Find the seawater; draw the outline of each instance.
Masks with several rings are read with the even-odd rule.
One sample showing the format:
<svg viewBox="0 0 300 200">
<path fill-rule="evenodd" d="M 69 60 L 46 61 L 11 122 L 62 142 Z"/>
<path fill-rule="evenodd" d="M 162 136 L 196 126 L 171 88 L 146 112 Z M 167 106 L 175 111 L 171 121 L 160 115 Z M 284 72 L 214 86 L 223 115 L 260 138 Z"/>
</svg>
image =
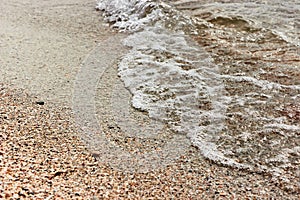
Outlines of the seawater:
<svg viewBox="0 0 300 200">
<path fill-rule="evenodd" d="M 99 2 L 97 7 L 104 11 L 105 18 L 114 28 L 131 33 L 123 42 L 132 49 L 123 57 L 119 64 L 119 75 L 132 95 L 132 107 L 147 112 L 151 118 L 167 124 L 172 131 L 186 135 L 205 157 L 214 161 L 228 166 L 272 173 L 276 177 L 293 177 L 299 179 L 300 147 L 300 34 L 300 2 L 295 0 L 280 1 L 274 0 L 254 1 L 240 1 L 187 0 L 171 1 L 129 0 L 105 0 Z"/>
</svg>

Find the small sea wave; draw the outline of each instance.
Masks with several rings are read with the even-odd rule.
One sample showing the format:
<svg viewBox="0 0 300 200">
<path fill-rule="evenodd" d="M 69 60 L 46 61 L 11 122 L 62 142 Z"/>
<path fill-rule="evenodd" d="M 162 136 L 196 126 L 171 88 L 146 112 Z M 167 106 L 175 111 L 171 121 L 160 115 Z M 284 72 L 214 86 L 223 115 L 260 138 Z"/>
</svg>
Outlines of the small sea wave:
<svg viewBox="0 0 300 200">
<path fill-rule="evenodd" d="M 153 1 L 145 0 L 131 0 L 133 1 L 125 0 L 105 0 L 99 2 L 96 8 L 105 11 L 105 18 L 108 22 L 113 24 L 112 26 L 117 28 L 120 30 L 135 31 L 139 30 L 147 25 L 156 21 L 162 16 L 161 9 L 159 8 L 159 4 Z"/>
<path fill-rule="evenodd" d="M 271 172 L 275 175 L 282 175 L 288 173 L 294 176 L 299 173 L 300 115 L 300 103 L 299 28 L 298 16 L 299 4 L 295 1 L 290 1 L 294 6 L 286 3 L 263 1 L 265 3 L 236 1 L 232 3 L 222 3 L 215 1 L 164 1 L 139 1 L 117 0 L 113 1 L 101 1 L 97 7 L 103 11 L 107 21 L 120 30 L 132 32 L 130 36 L 124 40 L 124 44 L 132 49 L 119 63 L 119 74 L 125 85 L 132 94 L 132 105 L 137 109 L 147 112 L 151 118 L 164 122 L 175 132 L 186 135 L 205 157 L 226 165 L 254 170 Z"/>
<path fill-rule="evenodd" d="M 178 9 L 191 16 L 203 18 L 203 16 L 206 20 L 215 19 L 219 17 L 226 18 L 238 17 L 248 21 L 251 25 L 256 27 L 270 30 L 285 40 L 297 46 L 300 46 L 300 5 L 299 1 L 295 0 L 279 1 L 281 0 L 267 0 L 259 1 L 255 0 L 251 1 L 240 0 L 232 1 L 204 0 L 206 1 L 179 0 L 175 1 L 166 1 Z"/>
</svg>

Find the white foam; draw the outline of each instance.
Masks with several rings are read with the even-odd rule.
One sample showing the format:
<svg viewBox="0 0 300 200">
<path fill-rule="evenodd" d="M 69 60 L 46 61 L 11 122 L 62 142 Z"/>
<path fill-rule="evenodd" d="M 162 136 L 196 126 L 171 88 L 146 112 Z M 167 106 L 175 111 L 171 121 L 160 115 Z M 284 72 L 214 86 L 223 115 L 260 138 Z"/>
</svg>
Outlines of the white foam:
<svg viewBox="0 0 300 200">
<path fill-rule="evenodd" d="M 265 128 L 272 129 L 279 129 L 289 131 L 300 131 L 300 127 L 295 125 L 279 124 L 267 124 L 263 127 Z"/>
<path fill-rule="evenodd" d="M 198 147 L 204 156 L 227 165 L 233 165 L 237 167 L 251 168 L 250 166 L 238 163 L 233 159 L 227 158 L 217 147 L 212 141 L 217 139 L 225 127 L 224 123 L 226 107 L 226 104 L 230 99 L 224 95 L 224 91 L 223 84 L 218 73 L 218 67 L 214 65 L 212 59 L 208 53 L 195 44 L 186 40 L 186 35 L 182 32 L 175 32 L 166 30 L 163 26 L 157 24 L 152 27 L 146 27 L 145 30 L 135 33 L 127 38 L 123 43 L 133 49 L 122 60 L 119 66 L 119 74 L 127 87 L 133 95 L 132 103 L 135 108 L 147 111 L 150 117 L 161 120 L 169 125 L 171 129 L 177 132 L 185 134 L 190 138 L 194 145 Z"/>
<path fill-rule="evenodd" d="M 103 0 L 98 3 L 97 8 L 105 11 L 104 16 L 105 14 L 105 20 L 111 23 L 113 23 L 113 27 L 116 27 L 121 30 L 127 30 L 134 31 L 138 30 L 151 23 L 155 21 L 162 15 L 157 2 L 146 0 Z"/>
<path fill-rule="evenodd" d="M 276 90 L 283 89 L 291 89 L 300 91 L 300 85 L 285 85 L 273 82 L 272 82 L 265 80 L 260 80 L 253 77 L 247 76 L 241 76 L 225 75 L 220 76 L 225 79 L 237 81 L 235 82 L 249 82 L 263 89 L 263 90 L 267 90 L 278 89 Z"/>
<path fill-rule="evenodd" d="M 188 136 L 194 145 L 198 147 L 203 155 L 212 160 L 240 168 L 253 168 L 257 165 L 259 169 L 281 172 L 280 166 L 272 168 L 263 160 L 269 162 L 284 155 L 284 148 L 277 144 L 279 140 L 284 143 L 296 137 L 295 132 L 299 131 L 299 126 L 289 125 L 285 116 L 280 117 L 268 116 L 261 112 L 261 105 L 266 105 L 272 102 L 278 94 L 282 93 L 286 90 L 292 90 L 296 96 L 290 98 L 295 100 L 299 97 L 300 85 L 286 85 L 256 78 L 245 74 L 221 75 L 217 66 L 207 52 L 189 39 L 178 24 L 178 28 L 173 27 L 169 29 L 164 20 L 157 20 L 164 17 L 161 4 L 157 1 L 143 1 L 107 0 L 99 3 L 98 7 L 105 10 L 106 19 L 122 30 L 140 30 L 134 33 L 124 40 L 125 45 L 131 47 L 130 52 L 124 56 L 119 65 L 119 74 L 132 95 L 132 105 L 137 109 L 147 111 L 150 117 L 166 123 L 174 131 Z M 242 4 L 223 4 L 218 6 L 212 3 L 202 7 L 206 10 L 222 7 L 227 13 L 215 13 L 214 16 L 238 16 L 242 13 L 249 22 L 253 19 L 257 20 L 264 10 L 259 7 L 260 4 L 246 3 L 240 8 L 236 8 Z M 225 92 L 223 81 L 229 80 L 238 85 L 244 82 L 257 87 L 257 91 L 229 96 Z M 245 123 L 240 125 L 245 126 L 246 132 L 236 133 L 231 133 L 226 126 L 225 120 L 230 120 L 230 114 L 242 119 Z M 275 139 L 266 144 L 267 137 L 277 132 L 292 132 L 282 137 L 275 134 Z M 246 158 L 239 154 L 249 150 L 254 152 L 258 150 L 257 154 L 250 155 Z M 226 113 L 229 106 L 239 109 L 230 113 Z M 284 30 L 285 25 L 283 21 L 283 26 L 275 27 L 277 31 Z M 259 13 L 253 13 L 250 8 L 258 9 Z M 262 25 L 267 22 L 269 18 L 263 18 Z M 272 6 L 267 6 L 266 11 L 272 10 Z M 271 28 L 272 23 L 267 24 L 267 28 Z M 268 159 L 261 158 L 263 153 Z M 178 20 L 181 16 L 173 18 Z M 225 142 L 231 143 L 225 146 Z M 249 19 L 245 15 L 249 14 Z M 251 127 L 255 123 L 255 128 Z M 267 155 L 269 150 L 271 155 Z"/>
</svg>

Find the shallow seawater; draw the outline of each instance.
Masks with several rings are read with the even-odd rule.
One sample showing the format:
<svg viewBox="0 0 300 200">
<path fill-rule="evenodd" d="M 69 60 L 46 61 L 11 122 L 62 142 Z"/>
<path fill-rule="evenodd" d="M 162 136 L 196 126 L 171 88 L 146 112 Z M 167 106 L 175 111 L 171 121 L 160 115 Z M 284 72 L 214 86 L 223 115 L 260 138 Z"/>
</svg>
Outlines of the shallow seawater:
<svg viewBox="0 0 300 200">
<path fill-rule="evenodd" d="M 300 42 L 300 4 L 297 0 L 279 1 L 199 1 L 195 0 L 163 1 L 135 1 L 117 0 L 99 2 L 99 8 L 105 11 L 107 21 L 111 23 L 114 28 L 132 33 L 124 41 L 124 45 L 131 47 L 130 52 L 119 62 L 119 74 L 125 85 L 132 94 L 132 104 L 134 108 L 148 113 L 150 117 L 166 124 L 173 132 L 186 135 L 205 157 L 219 163 L 239 168 L 245 168 L 255 171 L 272 173 L 276 177 L 293 177 L 299 180 L 300 172 L 299 168 L 300 160 Z"/>
</svg>

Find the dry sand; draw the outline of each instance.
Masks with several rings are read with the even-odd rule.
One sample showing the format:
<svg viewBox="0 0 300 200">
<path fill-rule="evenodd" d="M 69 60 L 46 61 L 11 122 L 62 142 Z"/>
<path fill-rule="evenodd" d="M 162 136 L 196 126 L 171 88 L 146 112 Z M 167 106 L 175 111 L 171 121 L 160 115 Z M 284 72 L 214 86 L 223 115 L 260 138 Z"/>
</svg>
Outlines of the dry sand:
<svg viewBox="0 0 300 200">
<path fill-rule="evenodd" d="M 201 157 L 195 148 L 190 147 L 185 154 L 169 166 L 144 173 L 125 173 L 98 159 L 79 138 L 80 135 L 72 109 L 72 101 L 75 81 L 82 64 L 97 45 L 115 35 L 101 20 L 101 13 L 94 11 L 95 2 L 85 0 L 45 1 L 26 0 L 21 2 L 14 0 L 0 3 L 0 56 L 0 124 L 0 199 L 180 199 L 262 199 L 266 198 L 283 199 L 299 199 L 299 189 L 296 182 L 287 183 L 283 180 L 274 179 L 267 174 L 258 174 L 236 169 L 232 169 L 215 164 Z M 105 97 L 96 102 L 97 115 L 103 114 L 106 108 L 110 108 L 106 104 L 112 92 L 109 91 L 110 84 L 106 84 L 104 80 L 113 80 L 113 78 L 102 78 L 96 93 Z M 99 121 L 108 137 L 117 137 L 109 125 L 104 123 L 111 123 L 109 116 Z M 136 150 L 139 145 L 118 138 L 118 144 L 128 150 Z M 164 146 L 147 140 L 141 148 L 151 148 L 148 146 Z M 117 76 L 115 70 L 107 70 L 105 77 Z"/>
<path fill-rule="evenodd" d="M 113 33 L 109 30 L 107 26 L 101 25 L 101 14 L 95 10 L 95 1 L 82 0 L 46 1 L 37 1 L 31 0 L 19 1 L 13 0 L 11 1 L 1 1 L 0 6 L 1 11 L 0 18 L 0 53 L 1 57 L 0 62 L 0 81 L 18 88 L 23 88 L 30 93 L 40 98 L 41 100 L 53 103 L 60 103 L 70 106 L 73 93 L 73 87 L 75 78 L 82 62 L 98 43 L 110 37 Z"/>
</svg>

